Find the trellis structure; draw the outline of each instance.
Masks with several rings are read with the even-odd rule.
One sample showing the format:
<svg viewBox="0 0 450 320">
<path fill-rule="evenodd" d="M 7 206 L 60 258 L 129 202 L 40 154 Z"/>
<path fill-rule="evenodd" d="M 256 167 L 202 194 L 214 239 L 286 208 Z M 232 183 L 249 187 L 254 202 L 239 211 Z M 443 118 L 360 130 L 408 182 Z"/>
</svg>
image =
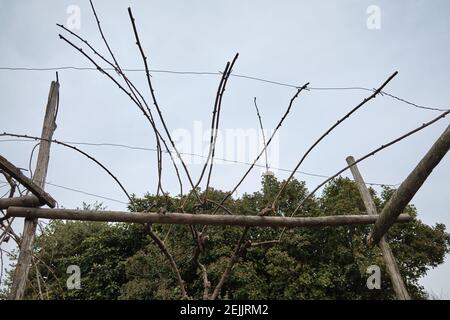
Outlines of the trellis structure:
<svg viewBox="0 0 450 320">
<path fill-rule="evenodd" d="M 397 299 L 410 299 L 393 254 L 384 236 L 393 222 L 404 223 L 410 222 L 412 218 L 406 214 L 402 214 L 403 210 L 434 168 L 446 154 L 450 147 L 450 125 L 443 133 L 392 196 L 379 215 L 353 157 L 348 157 L 347 161 L 357 185 L 365 206 L 367 215 L 347 215 L 343 214 L 332 216 L 308 217 L 279 217 L 259 215 L 254 216 L 229 214 L 225 215 L 174 213 L 115 212 L 109 211 L 89 211 L 62 209 L 50 209 L 38 208 L 44 205 L 54 208 L 56 201 L 43 189 L 48 163 L 51 138 L 54 130 L 55 110 L 59 86 L 58 82 L 52 82 L 44 123 L 42 137 L 37 164 L 37 168 L 42 168 L 34 173 L 33 180 L 26 177 L 21 171 L 5 158 L 0 155 L 0 169 L 28 189 L 32 194 L 19 197 L 0 199 L 0 209 L 7 209 L 6 219 L 12 217 L 20 217 L 25 218 L 24 231 L 21 242 L 19 258 L 14 275 L 10 299 L 23 299 L 31 260 L 31 253 L 38 218 L 53 219 L 139 223 L 162 224 L 211 225 L 229 225 L 243 227 L 285 227 L 289 228 L 302 227 L 315 227 L 371 224 L 375 225 L 368 240 L 370 245 L 379 244 Z"/>
<path fill-rule="evenodd" d="M 105 166 L 86 153 L 74 147 L 57 141 L 52 138 L 56 127 L 59 91 L 59 81 L 52 82 L 47 105 L 41 138 L 5 133 L 0 135 L 35 139 L 40 141 L 36 169 L 31 180 L 22 174 L 20 170 L 5 158 L 0 156 L 0 169 L 5 176 L 16 181 L 28 189 L 31 195 L 0 199 L 0 209 L 7 209 L 6 214 L 1 221 L 17 217 L 24 217 L 24 229 L 20 243 L 20 249 L 10 295 L 10 299 L 23 299 L 31 263 L 33 246 L 38 218 L 91 221 L 102 221 L 136 223 L 143 223 L 150 226 L 148 230 L 151 237 L 169 261 L 178 281 L 183 297 L 189 297 L 175 261 L 166 245 L 151 229 L 151 224 L 188 224 L 197 247 L 195 254 L 197 267 L 202 273 L 205 299 L 215 299 L 219 296 L 221 289 L 243 249 L 252 244 L 244 239 L 250 227 L 284 227 L 279 239 L 272 242 L 281 242 L 285 228 L 375 224 L 368 238 L 369 247 L 379 245 L 398 300 L 411 299 L 399 271 L 396 260 L 384 236 L 393 223 L 406 223 L 413 219 L 402 212 L 432 171 L 443 158 L 450 148 L 450 125 L 442 134 L 395 192 L 379 214 L 357 167 L 357 163 L 444 118 L 450 111 L 446 111 L 432 120 L 388 143 L 356 160 L 352 157 L 347 158 L 347 166 L 321 184 L 304 199 L 290 217 L 271 216 L 277 209 L 277 201 L 284 188 L 303 161 L 316 145 L 341 123 L 370 100 L 376 97 L 386 85 L 397 73 L 393 74 L 376 90 L 337 122 L 318 139 L 306 152 L 283 185 L 274 201 L 255 215 L 241 215 L 233 213 L 225 207 L 224 203 L 243 181 L 267 148 L 276 132 L 288 114 L 294 101 L 301 92 L 307 88 L 308 84 L 299 87 L 273 134 L 267 141 L 256 159 L 233 190 L 219 204 L 207 198 L 201 199 L 196 191 L 210 161 L 206 191 L 207 195 L 211 175 L 223 93 L 237 56 L 226 65 L 218 89 L 212 116 L 210 150 L 199 181 L 194 183 L 183 161 L 172 140 L 156 100 L 151 82 L 146 58 L 139 40 L 134 19 L 129 8 L 129 13 L 137 43 L 145 65 L 147 78 L 152 99 L 170 143 L 179 157 L 192 188 L 186 199 L 194 193 L 200 206 L 208 202 L 216 206 L 211 214 L 201 214 L 185 213 L 183 204 L 178 213 L 160 211 L 151 213 L 136 212 L 85 211 L 62 209 L 54 209 L 56 201 L 44 191 L 51 144 L 58 143 L 74 149 L 100 165 L 120 186 L 129 198 L 129 196 L 122 184 Z M 366 214 L 354 215 L 341 214 L 332 216 L 308 217 L 292 217 L 306 200 L 325 183 L 338 176 L 347 169 L 351 170 L 366 210 Z M 229 225 L 243 227 L 243 232 L 216 287 L 210 294 L 211 284 L 208 280 L 206 267 L 200 263 L 198 258 L 202 249 L 208 225 Z M 162 135 L 157 128 L 149 107 L 143 96 L 126 76 L 114 56 L 104 36 L 95 10 L 92 6 L 102 38 L 107 46 L 113 62 L 102 56 L 82 38 L 60 25 L 64 29 L 85 43 L 101 59 L 111 65 L 125 82 L 125 87 L 118 83 L 107 71 L 103 69 L 84 51 L 62 36 L 60 37 L 91 61 L 98 69 L 119 86 L 142 111 L 154 130 L 158 148 L 158 185 L 157 194 L 163 192 L 161 182 L 161 154 L 164 145 L 172 160 L 182 189 L 181 179 L 171 153 Z M 50 209 L 40 208 L 46 204 Z M 228 214 L 217 214 L 221 210 Z M 200 233 L 197 226 L 203 226 Z"/>
</svg>

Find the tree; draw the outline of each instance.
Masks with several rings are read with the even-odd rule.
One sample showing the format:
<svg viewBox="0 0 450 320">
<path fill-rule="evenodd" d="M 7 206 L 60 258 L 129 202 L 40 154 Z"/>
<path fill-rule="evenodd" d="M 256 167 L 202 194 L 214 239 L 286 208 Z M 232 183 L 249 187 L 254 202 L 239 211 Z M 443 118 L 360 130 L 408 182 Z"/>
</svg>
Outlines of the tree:
<svg viewBox="0 0 450 320">
<path fill-rule="evenodd" d="M 265 228 L 251 228 L 248 235 L 249 244 L 241 254 L 221 292 L 221 299 L 393 299 L 395 296 L 378 249 L 368 249 L 365 239 L 369 232 L 370 226 L 343 226 L 322 228 L 299 228 L 287 231 L 280 243 L 270 243 L 254 246 L 250 245 L 279 238 L 280 230 Z M 26 298 L 38 298 L 38 278 L 45 298 L 68 299 L 180 299 L 181 295 L 176 279 L 167 260 L 156 247 L 147 234 L 146 226 L 135 224 L 51 221 L 45 232 L 37 238 L 35 249 L 36 267 L 32 269 Z M 387 236 L 412 297 L 420 299 L 428 297 L 418 281 L 430 269 L 442 263 L 450 248 L 450 237 L 443 224 L 428 226 L 417 219 L 407 224 L 398 224 L 391 228 Z M 199 270 L 193 260 L 195 246 L 188 226 L 176 225 L 157 225 L 152 228 L 171 250 L 185 282 L 190 297 L 201 299 L 203 292 L 203 281 Z M 365 209 L 354 182 L 348 179 L 338 178 L 327 185 L 320 197 L 310 199 L 298 215 L 315 216 L 341 214 L 364 214 Z M 218 282 L 241 232 L 239 228 L 227 226 L 210 226 L 204 249 L 199 259 L 208 271 L 208 278 L 213 284 Z M 256 214 L 274 198 L 281 184 L 275 177 L 268 175 L 263 178 L 261 190 L 252 194 L 245 194 L 239 199 L 227 199 L 226 206 L 232 211 L 241 214 Z M 186 198 L 148 195 L 141 198 L 133 196 L 129 209 L 133 211 L 157 211 L 162 204 L 168 212 L 177 210 Z M 293 179 L 281 195 L 278 211 L 272 214 L 288 215 L 308 193 L 304 183 Z M 81 290 L 66 290 L 67 266 L 75 264 L 81 267 Z M 367 268 L 372 265 L 381 266 L 381 290 L 369 290 L 366 286 Z M 370 189 L 377 206 L 380 210 L 394 190 L 385 187 L 380 196 Z M 194 207 L 194 199 L 185 206 L 187 212 L 197 211 L 210 212 L 214 206 Z M 208 199 L 220 201 L 226 193 L 211 188 L 208 192 Z M 411 204 L 406 211 L 416 218 L 418 212 Z"/>
</svg>

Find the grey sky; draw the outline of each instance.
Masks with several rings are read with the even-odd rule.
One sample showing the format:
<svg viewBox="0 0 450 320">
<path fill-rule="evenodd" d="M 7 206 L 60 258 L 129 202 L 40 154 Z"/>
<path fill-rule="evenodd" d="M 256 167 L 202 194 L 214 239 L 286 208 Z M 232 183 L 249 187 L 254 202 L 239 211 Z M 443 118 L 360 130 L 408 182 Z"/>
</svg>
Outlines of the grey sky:
<svg viewBox="0 0 450 320">
<path fill-rule="evenodd" d="M 285 1 L 279 3 L 264 1 L 95 1 L 104 31 L 122 67 L 143 68 L 128 19 L 127 6 L 132 7 L 145 51 L 152 69 L 220 71 L 236 52 L 241 53 L 233 72 L 299 85 L 309 81 L 313 87 L 361 86 L 376 88 L 397 69 L 400 73 L 384 90 L 420 104 L 444 108 L 450 108 L 450 80 L 449 1 Z M 108 80 L 97 71 L 60 71 L 60 108 L 55 138 L 65 141 L 101 142 L 126 144 L 151 148 L 155 146 L 152 131 L 136 107 Z M 68 5 L 78 5 L 81 10 L 81 30 L 75 30 L 106 54 L 95 24 L 88 1 L 0 1 L 0 67 L 92 66 L 81 55 L 58 38 L 59 30 L 54 23 L 66 23 Z M 359 156 L 437 116 L 438 112 L 416 109 L 381 95 L 359 111 L 319 145 L 299 169 L 328 176 L 345 166 L 346 155 Z M 322 132 L 369 94 L 362 91 L 310 91 L 301 94 L 280 132 L 280 168 L 293 168 L 301 155 Z M 39 136 L 50 82 L 55 76 L 53 71 L 33 72 L 0 70 L 0 130 Z M 208 128 L 219 76 L 209 75 L 190 76 L 153 73 L 153 80 L 157 96 L 171 131 L 178 129 L 193 130 L 194 122 L 199 120 Z M 232 77 L 225 93 L 221 123 L 221 129 L 259 128 L 252 101 L 256 95 L 266 129 L 273 129 L 296 89 Z M 367 181 L 394 184 L 402 181 L 450 122 L 446 119 L 361 163 L 360 170 Z M 123 193 L 102 170 L 70 150 L 53 145 L 47 181 L 57 184 L 125 201 Z M 107 147 L 81 146 L 111 169 L 131 192 L 141 195 L 147 191 L 154 192 L 156 184 L 156 158 L 153 152 Z M 429 224 L 441 222 L 448 226 L 450 164 L 448 155 L 435 170 L 412 201 L 418 209 L 420 219 Z M 426 288 L 446 298 L 450 298 L 450 262 L 448 258 L 445 264 L 430 272 L 422 282 Z M 247 167 L 241 165 L 217 165 L 212 178 L 213 186 L 227 190 L 234 186 Z M 18 165 L 26 168 L 33 143 L 2 142 L 0 153 Z M 100 199 L 50 186 L 46 188 L 63 207 L 71 208 Z M 367 29 L 367 7 L 373 4 L 381 8 L 381 30 Z M 259 190 L 260 170 L 255 170 L 238 190 L 238 194 Z M 163 184 L 172 193 L 178 192 L 176 179 L 166 157 Z M 297 178 L 305 180 L 309 188 L 315 187 L 323 179 L 299 174 Z M 131 78 L 146 92 L 144 73 L 130 73 Z M 109 209 L 126 209 L 124 204 L 103 200 Z M 191 165 L 192 175 L 198 176 L 201 165 Z M 277 172 L 280 178 L 287 177 L 287 172 Z"/>
</svg>

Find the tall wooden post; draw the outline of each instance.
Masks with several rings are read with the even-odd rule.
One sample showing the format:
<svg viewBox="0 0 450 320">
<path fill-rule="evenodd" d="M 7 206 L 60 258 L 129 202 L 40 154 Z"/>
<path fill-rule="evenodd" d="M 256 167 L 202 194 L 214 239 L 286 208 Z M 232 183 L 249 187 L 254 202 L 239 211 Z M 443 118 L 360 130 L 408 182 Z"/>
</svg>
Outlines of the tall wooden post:
<svg viewBox="0 0 450 320">
<path fill-rule="evenodd" d="M 57 104 L 59 96 L 59 82 L 52 81 L 50 88 L 41 137 L 38 156 L 36 167 L 32 181 L 43 189 L 44 189 L 48 166 L 51 142 L 50 141 L 56 128 L 56 122 Z M 23 299 L 25 291 L 33 253 L 33 247 L 38 219 L 25 219 L 19 255 L 13 278 L 12 286 L 9 298 L 16 300 Z"/>
<path fill-rule="evenodd" d="M 410 300 L 410 297 L 400 273 L 396 260 L 389 245 L 383 236 L 378 244 L 382 252 L 382 255 L 396 295 L 398 300 Z M 377 215 L 378 213 L 375 205 L 367 187 L 358 169 L 356 164 L 349 168 L 357 184 L 357 187 L 364 203 L 368 215 Z M 350 166 L 355 163 L 354 157 L 350 156 L 345 159 Z"/>
</svg>

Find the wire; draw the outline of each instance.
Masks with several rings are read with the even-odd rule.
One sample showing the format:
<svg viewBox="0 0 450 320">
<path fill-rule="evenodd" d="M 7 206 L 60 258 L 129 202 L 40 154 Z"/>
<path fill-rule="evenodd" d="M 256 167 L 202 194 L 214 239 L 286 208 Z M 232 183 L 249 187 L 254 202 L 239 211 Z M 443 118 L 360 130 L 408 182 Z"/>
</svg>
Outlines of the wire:
<svg viewBox="0 0 450 320">
<path fill-rule="evenodd" d="M 74 192 L 80 193 L 82 194 L 91 196 L 107 200 L 127 205 L 128 203 L 126 202 L 111 198 L 104 196 L 99 195 L 91 193 L 76 189 L 60 185 L 49 182 L 46 182 L 46 184 L 54 187 L 60 188 Z"/>
<path fill-rule="evenodd" d="M 66 70 L 89 71 L 98 71 L 98 68 L 88 67 L 60 66 L 58 67 L 44 67 L 40 68 L 32 67 L 0 67 L 0 70 L 19 71 L 49 71 Z M 215 72 L 199 71 L 182 71 L 158 69 L 151 69 L 150 72 L 155 73 L 160 73 L 184 75 L 222 75 L 220 71 Z M 231 76 L 234 77 L 257 81 L 275 85 L 299 89 L 298 85 L 275 81 L 257 77 L 246 75 L 232 73 Z M 420 105 L 399 97 L 387 92 L 383 91 L 382 94 L 413 107 L 426 110 L 446 112 L 448 109 L 426 106 Z M 324 91 L 329 90 L 347 90 L 374 91 L 373 89 L 357 86 L 350 86 L 348 87 L 309 87 L 308 90 Z M 123 71 L 132 72 L 145 72 L 145 69 L 124 68 Z M 103 70 L 112 71 L 116 70 L 113 68 L 104 67 Z"/>
<path fill-rule="evenodd" d="M 406 100 L 393 95 L 386 92 L 382 91 L 382 94 L 386 95 L 401 102 L 402 102 L 417 108 L 429 110 L 445 112 L 449 110 L 450 109 L 443 109 L 439 108 L 431 107 L 424 106 L 413 103 Z"/>
<path fill-rule="evenodd" d="M 158 149 L 136 146 L 132 146 L 123 144 L 107 143 L 78 142 L 70 141 L 59 141 L 68 144 L 76 145 L 99 146 L 103 146 L 118 147 L 130 149 L 135 150 L 156 152 Z M 321 174 L 302 171 L 299 170 L 294 173 L 309 176 L 321 178 L 329 178 L 329 176 Z M 215 158 L 218 160 L 225 162 L 246 165 L 251 165 L 252 163 L 237 160 L 233 160 L 224 158 Z M 395 184 L 389 184 L 370 182 L 366 182 L 367 185 L 378 186 L 387 186 L 394 187 L 399 185 L 399 183 Z M 32 142 L 31 140 L 13 139 L 4 139 L 0 141 L 1 142 Z M 181 155 L 185 155 L 198 157 L 206 159 L 209 157 L 202 155 L 194 153 L 188 153 L 180 152 Z M 270 167 L 270 169 L 291 173 L 292 170 L 284 168 L 274 167 Z M 255 166 L 261 168 L 265 168 L 265 165 L 255 164 Z M 167 150 L 162 152 L 167 153 Z"/>
<path fill-rule="evenodd" d="M 50 182 L 45 182 L 46 185 L 48 185 L 59 188 L 78 193 L 95 197 L 102 199 L 111 201 L 127 205 L 128 203 L 123 201 L 108 197 L 100 195 L 87 192 L 82 190 L 76 189 L 70 187 L 64 186 Z M 5 183 L 5 185 L 7 184 L 5 181 L 1 180 L 0 179 L 0 183 Z"/>
<path fill-rule="evenodd" d="M 32 67 L 34 68 L 26 67 L 0 67 L 0 70 L 19 71 L 52 71 L 67 70 L 90 71 L 98 71 L 98 69 L 93 67 L 86 67 L 64 66 L 60 66 L 58 67 L 46 67 L 38 68 Z M 198 75 L 220 75 L 220 72 L 212 72 L 190 71 L 185 71 L 165 70 L 151 69 L 148 71 L 155 73 L 166 73 L 175 74 Z M 121 68 L 121 70 L 131 72 L 145 72 L 145 69 Z M 103 68 L 103 70 L 110 71 L 116 71 L 114 68 L 108 67 Z"/>
</svg>

